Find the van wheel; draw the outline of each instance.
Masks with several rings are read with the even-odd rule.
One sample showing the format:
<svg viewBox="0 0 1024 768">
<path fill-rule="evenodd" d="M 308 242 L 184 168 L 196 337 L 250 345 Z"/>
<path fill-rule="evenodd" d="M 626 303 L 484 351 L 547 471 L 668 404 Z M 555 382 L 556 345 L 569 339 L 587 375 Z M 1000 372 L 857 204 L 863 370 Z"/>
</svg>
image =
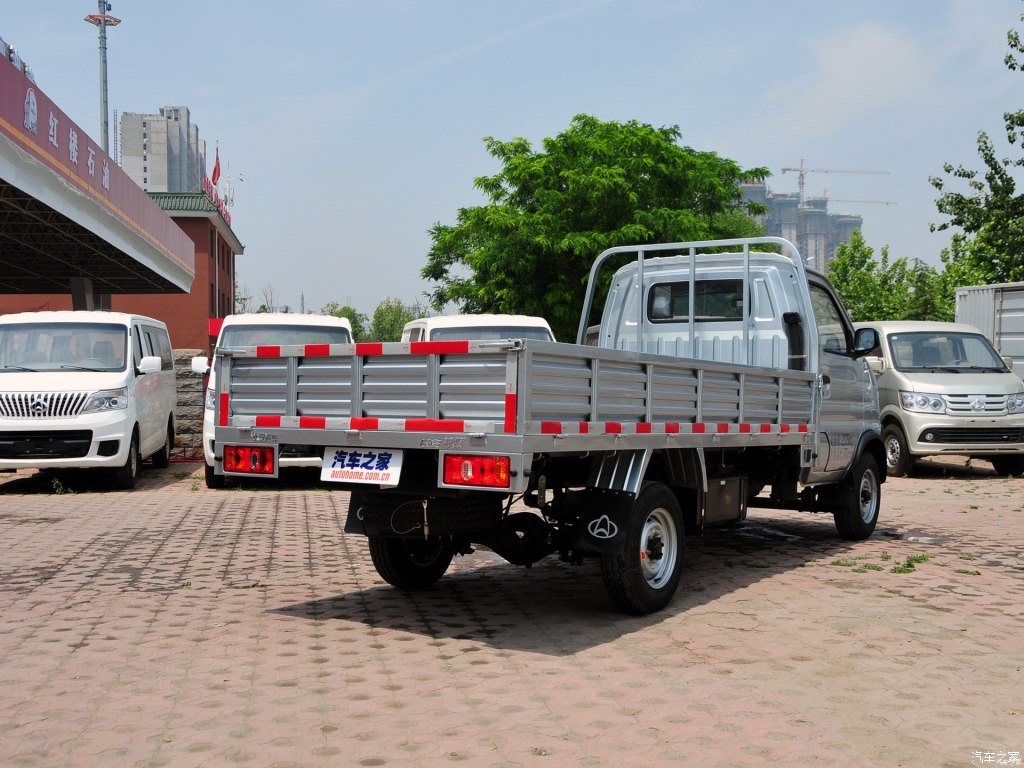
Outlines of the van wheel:
<svg viewBox="0 0 1024 768">
<path fill-rule="evenodd" d="M 139 452 L 137 432 L 133 431 L 125 464 L 121 467 L 113 471 L 113 483 L 114 487 L 122 490 L 129 490 L 135 487 L 136 479 L 138 475 L 139 467 L 141 460 Z"/>
<path fill-rule="evenodd" d="M 152 460 L 153 466 L 157 468 L 167 468 L 170 464 L 170 456 L 173 449 L 174 439 L 173 425 L 169 422 L 165 438 L 165 442 L 162 448 L 152 455 Z"/>
<path fill-rule="evenodd" d="M 432 585 L 444 575 L 451 563 L 454 553 L 450 544 L 437 538 L 425 539 L 409 539 L 374 535 L 368 537 L 369 549 L 372 561 L 379 575 L 391 585 L 404 590 L 416 590 Z"/>
<path fill-rule="evenodd" d="M 1008 476 L 1021 477 L 1024 473 L 1024 455 L 1012 455 L 1008 456 L 999 456 L 991 457 L 990 460 L 996 473 L 1003 476 Z"/>
<path fill-rule="evenodd" d="M 217 475 L 213 465 L 204 464 L 205 472 L 205 483 L 207 488 L 212 489 L 224 488 L 226 479 L 224 475 Z"/>
<path fill-rule="evenodd" d="M 899 425 L 889 424 L 883 431 L 883 441 L 885 449 L 887 471 L 888 475 L 897 477 L 911 474 L 916 459 L 910 454 L 905 436 Z"/>
<path fill-rule="evenodd" d="M 876 526 L 880 509 L 881 487 L 878 466 L 874 457 L 865 453 L 857 461 L 847 480 L 838 488 L 833 498 L 836 504 L 833 514 L 836 527 L 839 534 L 844 540 L 863 540 L 870 537 Z"/>
<path fill-rule="evenodd" d="M 601 555 L 601 572 L 609 596 L 626 612 L 638 615 L 647 614 L 664 608 L 673 597 L 681 577 L 684 551 L 684 529 L 681 509 L 674 493 L 665 484 L 653 482 L 645 485 L 636 499 L 630 512 L 629 528 L 623 553 Z"/>
</svg>

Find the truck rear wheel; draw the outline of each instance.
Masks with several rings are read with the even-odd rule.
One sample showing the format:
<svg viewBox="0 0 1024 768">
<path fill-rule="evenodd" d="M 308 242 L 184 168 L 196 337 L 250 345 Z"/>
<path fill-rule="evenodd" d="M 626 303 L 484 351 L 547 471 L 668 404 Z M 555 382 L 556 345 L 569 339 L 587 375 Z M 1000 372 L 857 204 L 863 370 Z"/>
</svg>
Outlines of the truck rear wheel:
<svg viewBox="0 0 1024 768">
<path fill-rule="evenodd" d="M 1009 455 L 1005 456 L 994 456 L 989 458 L 996 473 L 1003 476 L 1008 476 L 1021 477 L 1024 473 L 1024 455 Z"/>
<path fill-rule="evenodd" d="M 665 607 L 674 595 L 681 577 L 684 551 L 684 530 L 681 510 L 675 495 L 665 484 L 654 482 L 644 486 L 633 505 L 624 551 L 617 554 L 605 554 L 601 556 L 602 577 L 610 597 L 626 612 L 639 615 L 650 613 Z"/>
<path fill-rule="evenodd" d="M 444 575 L 451 563 L 454 553 L 450 544 L 439 539 L 406 538 L 388 537 L 375 535 L 368 537 L 370 555 L 375 568 L 380 576 L 391 585 L 404 590 L 415 590 L 432 585 Z"/>
<path fill-rule="evenodd" d="M 857 461 L 848 478 L 838 490 L 835 497 L 837 505 L 833 513 L 836 527 L 841 537 L 848 540 L 863 540 L 870 537 L 876 526 L 880 509 L 881 487 L 878 465 L 874 457 L 865 452 Z"/>
</svg>

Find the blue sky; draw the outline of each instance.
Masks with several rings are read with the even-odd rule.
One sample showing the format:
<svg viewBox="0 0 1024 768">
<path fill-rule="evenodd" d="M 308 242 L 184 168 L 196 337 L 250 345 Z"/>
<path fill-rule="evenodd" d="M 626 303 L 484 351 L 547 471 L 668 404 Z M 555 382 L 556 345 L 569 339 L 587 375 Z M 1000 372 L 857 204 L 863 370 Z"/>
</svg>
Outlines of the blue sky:
<svg viewBox="0 0 1024 768">
<path fill-rule="evenodd" d="M 270 291 L 277 303 L 312 311 L 334 300 L 369 314 L 383 298 L 417 301 L 430 286 L 418 277 L 430 245 L 428 230 L 435 222 L 455 223 L 458 208 L 484 203 L 472 180 L 499 170 L 481 139 L 525 137 L 535 144 L 566 129 L 575 114 L 681 128 L 683 144 L 771 170 L 773 191 L 797 192 L 797 175 L 780 170 L 804 162 L 808 168 L 880 170 L 886 174 L 807 173 L 806 193 L 838 199 L 893 201 L 895 205 L 831 202 L 830 211 L 863 215 L 865 240 L 875 249 L 935 264 L 949 234 L 929 232 L 929 224 L 940 221 L 929 180 L 947 161 L 977 167 L 976 132 L 987 129 L 1002 156 L 1011 154 L 1002 132 L 1002 113 L 1022 107 L 1021 76 L 1003 66 L 1007 29 L 1021 26 L 1022 0 L 859 0 L 850 4 L 815 0 L 672 0 L 519 0 L 501 3 L 476 0 L 334 2 L 257 3 L 239 0 L 176 0 L 172 3 L 111 0 L 121 25 L 108 32 L 109 105 L 120 112 L 155 112 L 165 104 L 187 105 L 208 147 L 208 169 L 212 171 L 214 141 L 220 144 L 222 171 L 235 179 L 234 230 L 247 249 L 238 262 L 239 281 L 258 301 Z M 39 86 L 91 135 L 99 134 L 99 73 L 96 30 L 82 19 L 97 10 L 94 0 L 1 1 L 0 33 L 32 67 Z"/>
</svg>

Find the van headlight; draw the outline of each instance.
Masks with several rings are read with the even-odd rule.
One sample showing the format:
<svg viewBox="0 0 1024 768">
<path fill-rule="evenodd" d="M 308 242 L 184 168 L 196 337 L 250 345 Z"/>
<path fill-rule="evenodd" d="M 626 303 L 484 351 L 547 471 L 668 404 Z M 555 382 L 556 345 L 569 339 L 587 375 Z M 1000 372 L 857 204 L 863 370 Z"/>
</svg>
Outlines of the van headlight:
<svg viewBox="0 0 1024 768">
<path fill-rule="evenodd" d="M 1024 392 L 1019 392 L 1014 394 L 1009 395 L 1007 401 L 1007 409 L 1009 413 L 1024 413 Z"/>
<path fill-rule="evenodd" d="M 935 413 L 944 413 L 947 408 L 947 404 L 943 396 L 938 394 L 900 391 L 900 401 L 903 409 L 912 412 Z"/>
<path fill-rule="evenodd" d="M 215 393 L 211 387 L 208 387 L 205 392 L 204 405 L 205 409 L 211 411 L 215 409 Z"/>
<path fill-rule="evenodd" d="M 115 410 L 126 409 L 128 405 L 128 393 L 127 388 L 120 388 L 118 389 L 94 392 L 86 402 L 82 412 L 85 413 L 95 413 Z"/>
</svg>

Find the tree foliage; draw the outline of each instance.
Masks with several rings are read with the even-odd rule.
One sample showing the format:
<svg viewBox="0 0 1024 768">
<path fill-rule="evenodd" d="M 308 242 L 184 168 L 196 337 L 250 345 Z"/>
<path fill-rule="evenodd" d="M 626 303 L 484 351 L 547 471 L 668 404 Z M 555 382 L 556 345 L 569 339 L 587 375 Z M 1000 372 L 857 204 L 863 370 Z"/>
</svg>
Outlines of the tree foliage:
<svg viewBox="0 0 1024 768">
<path fill-rule="evenodd" d="M 947 265 L 974 275 L 985 275 L 980 284 L 1024 280 L 1024 194 L 1018 192 L 1014 172 L 1024 166 L 1024 157 L 998 157 L 994 143 L 983 129 L 978 135 L 977 150 L 985 169 L 981 171 L 950 163 L 944 164 L 944 173 L 967 189 L 953 189 L 943 178 L 931 177 L 930 182 L 940 194 L 936 202 L 939 212 L 949 217 L 946 222 L 931 225 L 932 232 L 958 227 L 966 237 L 944 254 Z M 1006 140 L 1013 149 L 1024 149 L 1024 108 L 1003 114 Z M 1012 29 L 1007 34 L 1009 50 L 1003 62 L 1011 72 L 1024 71 L 1024 46 L 1017 31 Z"/>
<path fill-rule="evenodd" d="M 837 245 L 835 257 L 828 262 L 827 275 L 833 284 L 854 321 L 868 321 L 916 319 L 921 320 L 952 320 L 952 304 L 943 300 L 945 284 L 935 269 L 918 260 L 911 262 L 901 257 L 890 262 L 888 248 L 882 247 L 880 260 L 875 258 L 873 249 L 868 246 L 859 230 L 855 230 L 849 242 Z"/>
<path fill-rule="evenodd" d="M 369 331 L 369 340 L 381 342 L 400 340 L 402 331 L 405 324 L 410 321 L 425 316 L 425 310 L 418 302 L 410 306 L 404 305 L 398 298 L 387 298 L 380 302 L 374 311 Z"/>
<path fill-rule="evenodd" d="M 505 142 L 485 137 L 487 151 L 502 164 L 498 174 L 477 178 L 474 185 L 488 197 L 487 204 L 459 209 L 455 226 L 436 223 L 429 232 L 433 243 L 421 276 L 436 283 L 429 300 L 438 312 L 451 302 L 465 312 L 521 313 L 546 317 L 559 339 L 574 339 L 588 274 L 593 259 L 607 247 L 622 245 L 757 235 L 762 229 L 748 214 L 758 207 L 742 201 L 738 184 L 767 177 L 766 168 L 745 170 L 731 160 L 677 144 L 681 136 L 678 126 L 658 128 L 636 122 L 604 122 L 588 115 L 577 115 L 565 132 L 543 141 L 543 150 L 537 151 L 522 137 Z"/>
<path fill-rule="evenodd" d="M 358 312 L 355 308 L 349 305 L 341 305 L 337 302 L 330 302 L 321 309 L 321 314 L 339 317 L 343 317 L 348 319 L 352 329 L 353 341 L 360 342 L 367 340 L 367 326 L 368 320 L 367 316 L 363 313 Z"/>
</svg>

